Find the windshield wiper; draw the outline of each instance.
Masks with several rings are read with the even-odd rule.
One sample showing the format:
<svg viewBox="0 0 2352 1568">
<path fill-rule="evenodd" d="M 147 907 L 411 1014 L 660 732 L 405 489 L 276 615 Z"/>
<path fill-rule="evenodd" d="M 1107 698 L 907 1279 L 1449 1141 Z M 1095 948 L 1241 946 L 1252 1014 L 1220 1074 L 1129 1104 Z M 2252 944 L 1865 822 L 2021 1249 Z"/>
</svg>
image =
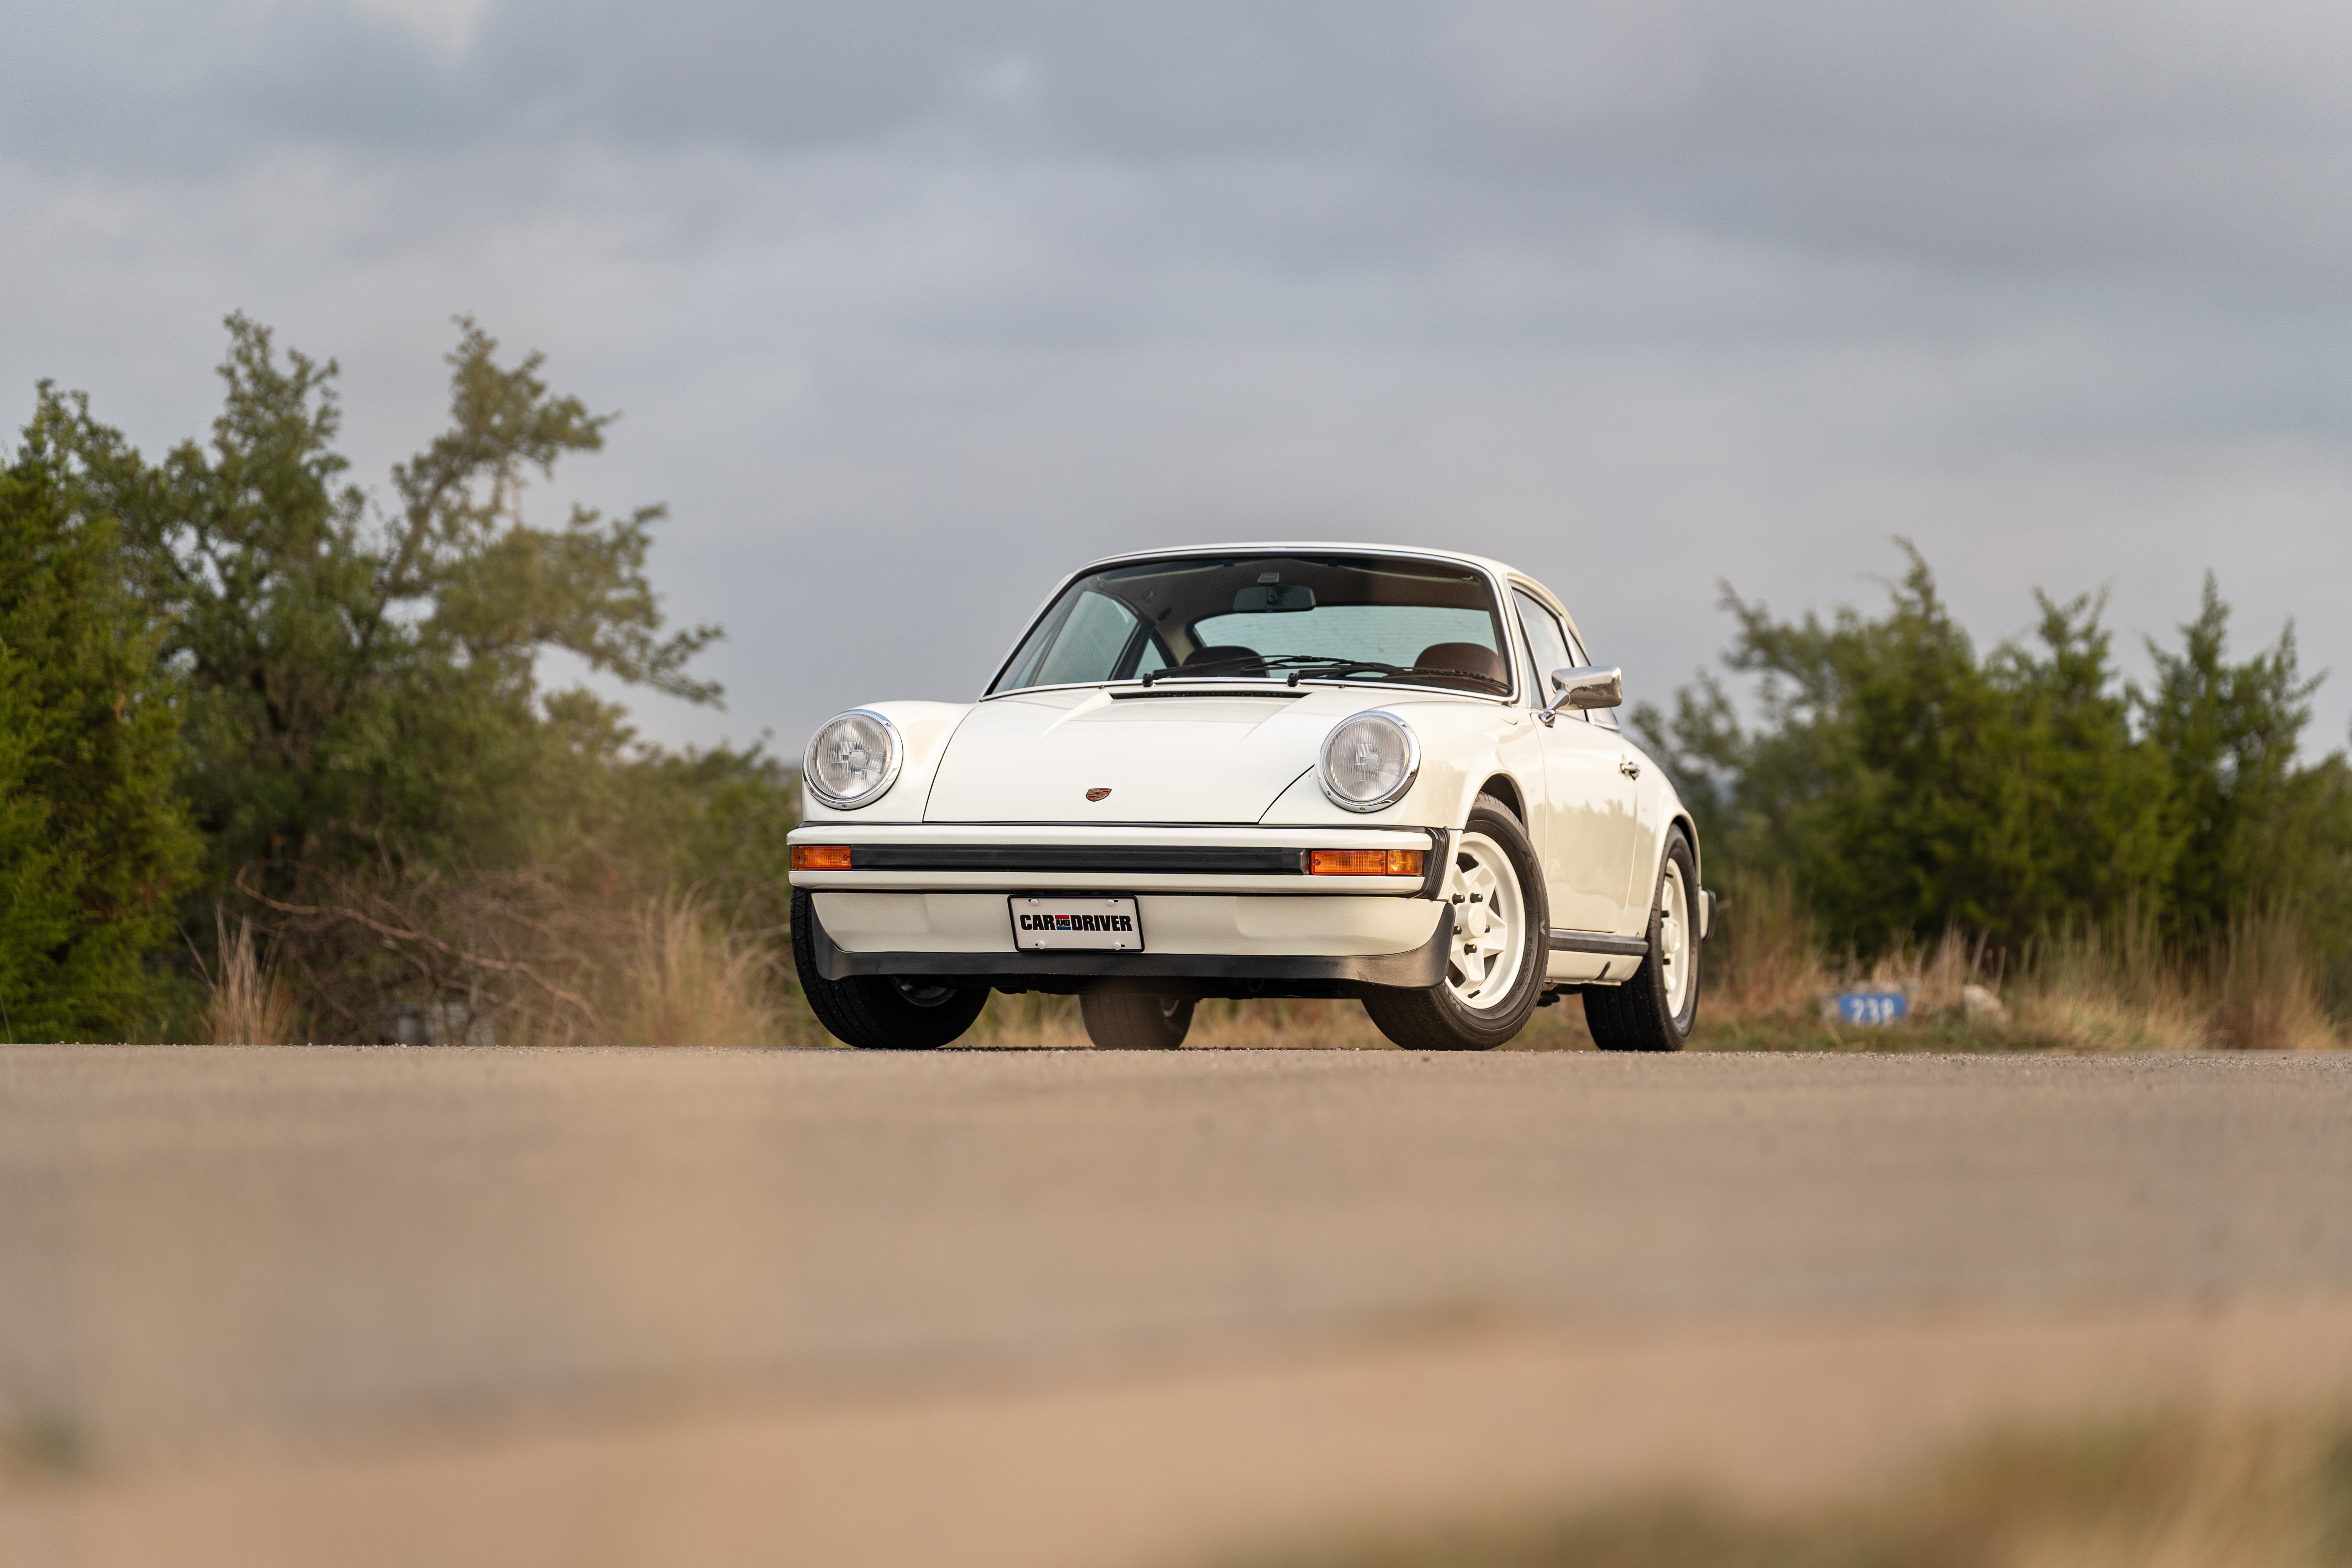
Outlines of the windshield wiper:
<svg viewBox="0 0 2352 1568">
<path fill-rule="evenodd" d="M 1507 693 L 1508 683 L 1481 672 L 1422 666 L 1402 667 L 1381 661 L 1349 658 L 1334 656 L 1292 655 L 1266 660 L 1268 670 L 1289 669 L 1287 684 L 1294 687 L 1307 675 L 1339 677 L 1370 671 L 1395 678 L 1437 676 L 1474 680 Z"/>
<path fill-rule="evenodd" d="M 1499 693 L 1508 693 L 1511 689 L 1509 681 L 1481 672 L 1450 668 L 1415 667 L 1407 674 L 1418 676 L 1437 676 L 1470 680 L 1488 687 Z"/>
<path fill-rule="evenodd" d="M 1255 679 L 1288 671 L 1286 685 L 1295 688 L 1305 676 L 1341 677 L 1360 673 L 1376 673 L 1392 678 L 1441 677 L 1475 681 L 1503 693 L 1509 690 L 1508 683 L 1482 672 L 1418 666 L 1403 667 L 1382 661 L 1319 655 L 1292 655 L 1261 658 L 1255 655 L 1227 657 L 1145 673 L 1138 679 L 1146 687 L 1161 679 Z M 1216 675 L 1212 672 L 1248 665 L 1258 665 L 1258 670 L 1243 675 Z"/>
<path fill-rule="evenodd" d="M 1292 655 L 1276 657 L 1266 661 L 1269 671 L 1288 669 L 1287 685 L 1296 687 L 1303 676 L 1309 674 L 1337 677 L 1358 673 L 1373 672 L 1394 677 L 1409 673 L 1407 668 L 1381 661 L 1344 658 L 1337 656 Z"/>
<path fill-rule="evenodd" d="M 1232 656 L 1146 672 L 1139 678 L 1141 685 L 1148 687 L 1159 679 L 1186 679 L 1203 676 L 1223 667 L 1255 664 L 1263 670 L 1275 661 L 1264 660 L 1255 654 Z"/>
</svg>

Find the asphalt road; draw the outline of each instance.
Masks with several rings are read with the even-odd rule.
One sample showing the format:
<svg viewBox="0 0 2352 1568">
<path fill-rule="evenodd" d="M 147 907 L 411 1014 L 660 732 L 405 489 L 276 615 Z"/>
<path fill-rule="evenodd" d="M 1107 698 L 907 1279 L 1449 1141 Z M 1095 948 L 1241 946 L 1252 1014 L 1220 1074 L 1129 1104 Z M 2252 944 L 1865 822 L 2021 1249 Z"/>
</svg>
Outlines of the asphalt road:
<svg viewBox="0 0 2352 1568">
<path fill-rule="evenodd" d="M 1567 1329 L 1882 1321 L 1924 1314 L 2099 1311 L 2340 1296 L 2352 1288 L 2352 1058 L 1423 1056 L 1396 1052 L 784 1053 L 0 1047 L 0 1433 L 58 1431 L 99 1463 L 736 1400 L 1068 1383 L 1108 1373 L 1244 1363 L 1488 1322 Z"/>
</svg>

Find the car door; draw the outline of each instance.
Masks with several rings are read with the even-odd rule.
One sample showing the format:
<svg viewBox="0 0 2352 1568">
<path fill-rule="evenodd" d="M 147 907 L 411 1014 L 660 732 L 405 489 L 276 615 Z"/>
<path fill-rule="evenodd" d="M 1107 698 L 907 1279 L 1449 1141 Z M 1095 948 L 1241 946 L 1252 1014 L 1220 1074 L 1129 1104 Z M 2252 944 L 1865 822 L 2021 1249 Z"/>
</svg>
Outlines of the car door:
<svg viewBox="0 0 2352 1568">
<path fill-rule="evenodd" d="M 1598 723 L 1585 711 L 1562 709 L 1541 734 L 1547 795 L 1539 849 L 1544 860 L 1552 925 L 1558 929 L 1634 934 L 1648 911 L 1629 910 L 1629 891 L 1638 836 L 1636 777 L 1629 749 L 1614 726 Z M 1532 594 L 1513 590 L 1533 666 L 1532 676 L 1548 706 L 1553 671 L 1580 662 L 1559 617 Z"/>
</svg>

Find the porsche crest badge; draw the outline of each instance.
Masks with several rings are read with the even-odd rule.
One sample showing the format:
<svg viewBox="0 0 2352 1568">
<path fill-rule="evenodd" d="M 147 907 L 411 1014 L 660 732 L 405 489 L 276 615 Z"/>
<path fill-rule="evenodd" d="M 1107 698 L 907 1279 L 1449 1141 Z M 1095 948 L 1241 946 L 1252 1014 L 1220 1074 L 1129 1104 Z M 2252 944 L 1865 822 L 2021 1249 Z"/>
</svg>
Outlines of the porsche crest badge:
<svg viewBox="0 0 2352 1568">
<path fill-rule="evenodd" d="M 1089 802 L 1100 802 L 1112 793 L 1109 787 L 1096 787 L 1086 790 L 1086 799 Z"/>
</svg>

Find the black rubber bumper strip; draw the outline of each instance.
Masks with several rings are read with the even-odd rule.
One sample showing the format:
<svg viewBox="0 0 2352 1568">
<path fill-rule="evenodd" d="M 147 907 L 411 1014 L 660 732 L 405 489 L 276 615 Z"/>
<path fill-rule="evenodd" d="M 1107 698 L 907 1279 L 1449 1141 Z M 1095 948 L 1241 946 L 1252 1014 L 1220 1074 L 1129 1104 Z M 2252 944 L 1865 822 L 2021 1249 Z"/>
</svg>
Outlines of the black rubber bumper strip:
<svg viewBox="0 0 2352 1568">
<path fill-rule="evenodd" d="M 856 844 L 851 846 L 851 869 L 882 871 L 1150 874 L 1305 875 L 1305 851 L 1296 848 L 1198 846 L 965 845 Z"/>
<path fill-rule="evenodd" d="M 1439 918 L 1427 943 L 1398 953 L 1365 955 L 1248 955 L 1093 952 L 1063 951 L 993 952 L 847 952 L 834 944 L 811 903 L 813 949 L 819 974 L 830 981 L 858 975 L 997 979 L 1024 976 L 1339 983 L 1422 989 L 1444 981 L 1452 935 L 1452 921 Z"/>
<path fill-rule="evenodd" d="M 1450 837 L 1448 830 L 1441 828 L 1425 828 L 1433 842 L 1425 866 L 1425 874 L 1419 896 L 1433 899 L 1442 898 L 1453 857 L 1449 849 Z"/>
<path fill-rule="evenodd" d="M 1646 939 L 1616 936 L 1612 934 L 1555 929 L 1549 932 L 1549 948 L 1556 952 L 1580 952 L 1619 956 L 1646 957 L 1650 949 Z"/>
</svg>

